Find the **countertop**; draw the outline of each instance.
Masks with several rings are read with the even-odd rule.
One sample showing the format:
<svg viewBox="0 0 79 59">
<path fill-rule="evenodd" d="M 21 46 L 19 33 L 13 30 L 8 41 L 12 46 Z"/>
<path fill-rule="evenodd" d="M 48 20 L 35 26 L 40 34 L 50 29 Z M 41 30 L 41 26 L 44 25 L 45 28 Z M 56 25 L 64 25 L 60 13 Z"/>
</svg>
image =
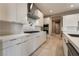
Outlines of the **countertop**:
<svg viewBox="0 0 79 59">
<path fill-rule="evenodd" d="M 42 33 L 44 31 L 39 31 L 41 32 L 33 33 L 28 33 L 16 34 L 10 35 L 0 36 L 0 41 L 9 41 L 10 40 L 19 38 L 25 36 L 33 35 L 37 35 L 38 33 Z"/>
<path fill-rule="evenodd" d="M 68 33 L 67 32 L 63 32 L 63 34 L 64 34 L 68 37 L 68 41 L 73 45 L 75 49 L 79 52 L 79 37 L 75 37 L 68 35 Z"/>
<path fill-rule="evenodd" d="M 3 36 L 0 36 L 0 40 L 2 41 L 6 41 L 14 39 L 25 36 L 29 36 L 31 34 L 23 33 L 21 34 L 16 34 Z"/>
</svg>

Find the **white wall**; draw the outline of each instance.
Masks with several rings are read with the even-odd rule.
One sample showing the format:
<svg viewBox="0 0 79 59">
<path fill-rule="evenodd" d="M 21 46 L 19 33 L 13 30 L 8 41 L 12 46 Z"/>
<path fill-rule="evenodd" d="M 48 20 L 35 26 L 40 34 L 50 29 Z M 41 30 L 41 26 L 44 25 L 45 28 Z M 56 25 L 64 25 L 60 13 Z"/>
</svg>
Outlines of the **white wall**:
<svg viewBox="0 0 79 59">
<path fill-rule="evenodd" d="M 66 31 L 77 31 L 77 29 L 79 18 L 79 14 L 73 14 L 71 15 L 63 16 L 63 30 Z"/>
<path fill-rule="evenodd" d="M 44 24 L 49 24 L 49 35 L 53 34 L 52 33 L 52 19 L 49 17 L 44 19 Z"/>
<path fill-rule="evenodd" d="M 77 26 L 78 24 L 79 18 L 79 14 L 73 14 L 71 15 L 63 16 L 63 26 Z"/>
</svg>

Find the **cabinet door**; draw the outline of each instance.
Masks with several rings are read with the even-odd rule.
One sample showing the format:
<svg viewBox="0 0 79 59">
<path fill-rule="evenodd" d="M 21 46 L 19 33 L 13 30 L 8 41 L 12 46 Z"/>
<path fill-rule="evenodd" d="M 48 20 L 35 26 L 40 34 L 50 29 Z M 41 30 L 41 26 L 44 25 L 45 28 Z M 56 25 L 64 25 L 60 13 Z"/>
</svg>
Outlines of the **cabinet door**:
<svg viewBox="0 0 79 59">
<path fill-rule="evenodd" d="M 7 20 L 12 21 L 16 21 L 16 3 L 12 4 L 7 4 Z"/>
<path fill-rule="evenodd" d="M 27 41 L 22 44 L 22 49 L 23 47 L 22 51 L 23 49 L 22 54 L 25 55 L 31 55 L 29 54 L 33 53 L 34 49 L 33 51 L 33 41 L 31 40 L 29 40 Z"/>
<path fill-rule="evenodd" d="M 40 33 L 39 41 L 40 39 L 39 43 L 40 41 L 40 45 L 44 43 L 46 40 L 46 33 L 42 32 L 43 33 Z"/>
<path fill-rule="evenodd" d="M 0 49 L 0 56 L 3 56 L 3 50 Z"/>
<path fill-rule="evenodd" d="M 28 49 L 28 44 L 29 43 L 25 42 L 21 44 L 23 45 L 22 46 L 21 50 L 22 54 L 21 52 L 22 56 L 28 56 L 29 55 L 28 51 L 29 47 Z"/>
<path fill-rule="evenodd" d="M 1 2 L 0 7 L 0 20 L 6 20 L 7 18 L 7 4 L 2 4 Z"/>
<path fill-rule="evenodd" d="M 65 56 L 68 56 L 68 48 L 66 43 L 63 39 L 63 43 L 64 53 Z"/>
<path fill-rule="evenodd" d="M 64 53 L 65 56 L 68 56 L 68 46 L 67 48 L 68 39 L 65 35 L 64 33 L 62 39 L 63 39 L 63 43 Z"/>
<path fill-rule="evenodd" d="M 17 54 L 19 50 L 17 50 L 16 44 L 15 46 L 4 49 L 3 50 L 3 55 L 6 56 L 17 56 Z"/>
<path fill-rule="evenodd" d="M 35 37 L 33 40 L 33 50 L 36 50 L 39 46 L 39 37 Z"/>
<path fill-rule="evenodd" d="M 27 14 L 27 4 L 22 3 L 24 4 L 20 3 L 22 4 L 17 4 L 17 6 L 15 7 L 17 7 L 16 11 L 16 15 L 17 21 L 22 22 L 26 23 L 24 22 L 26 22 Z"/>
</svg>

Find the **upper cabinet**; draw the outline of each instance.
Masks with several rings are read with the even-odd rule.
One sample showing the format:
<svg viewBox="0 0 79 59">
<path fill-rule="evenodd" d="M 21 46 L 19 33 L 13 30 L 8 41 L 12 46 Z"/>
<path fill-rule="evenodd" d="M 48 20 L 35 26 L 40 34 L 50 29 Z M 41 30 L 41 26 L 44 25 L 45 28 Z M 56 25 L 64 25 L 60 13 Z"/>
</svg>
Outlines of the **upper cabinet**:
<svg viewBox="0 0 79 59">
<path fill-rule="evenodd" d="M 16 14 L 17 10 L 16 9 L 16 4 L 15 3 L 11 4 L 7 4 L 7 8 L 6 6 L 7 9 L 6 13 L 7 11 L 7 20 L 12 21 L 16 21 L 16 17 L 17 19 Z M 6 20 L 6 19 L 5 18 L 5 20 Z"/>
<path fill-rule="evenodd" d="M 24 22 L 26 22 L 27 16 L 27 4 L 21 3 L 22 4 L 17 4 L 16 7 L 16 17 L 17 21 Z"/>
<path fill-rule="evenodd" d="M 16 3 L 18 4 L 14 3 L 10 3 L 12 4 L 7 3 L 5 4 L 0 4 L 0 20 L 11 21 L 20 22 L 25 23 L 27 18 L 27 4 L 25 3 Z"/>
<path fill-rule="evenodd" d="M 7 17 L 7 4 L 0 4 L 0 20 L 5 20 Z"/>
</svg>

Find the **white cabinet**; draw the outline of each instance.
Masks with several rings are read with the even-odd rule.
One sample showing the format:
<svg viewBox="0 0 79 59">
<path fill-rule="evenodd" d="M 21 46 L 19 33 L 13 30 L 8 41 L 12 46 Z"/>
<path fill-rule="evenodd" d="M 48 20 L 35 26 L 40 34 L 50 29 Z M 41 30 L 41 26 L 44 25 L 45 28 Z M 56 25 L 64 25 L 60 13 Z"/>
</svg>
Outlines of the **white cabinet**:
<svg viewBox="0 0 79 59">
<path fill-rule="evenodd" d="M 48 18 L 44 18 L 44 24 L 48 24 L 49 26 L 48 30 L 50 31 L 48 31 L 50 36 L 52 33 L 52 28 L 53 26 L 51 25 L 55 23 L 52 23 L 52 18 L 50 17 L 46 17 Z"/>
<path fill-rule="evenodd" d="M 16 8 L 16 3 L 12 4 L 7 4 L 7 20 L 12 21 L 16 21 L 16 11 L 17 13 Z M 6 20 L 6 19 L 5 18 L 5 20 Z"/>
<path fill-rule="evenodd" d="M 40 44 L 41 46 L 46 40 L 46 35 L 45 34 L 47 33 L 43 32 L 38 32 L 40 33 L 31 34 L 27 36 L 28 35 L 25 35 L 21 37 L 14 39 L 6 41 L 0 41 L 0 55 L 7 56 L 26 56 L 31 55 L 39 46 L 40 48 Z"/>
<path fill-rule="evenodd" d="M 33 47 L 34 45 L 33 49 L 35 50 L 46 41 L 46 32 L 41 32 L 37 34 L 35 34 L 35 38 L 33 40 Z"/>
<path fill-rule="evenodd" d="M 23 55 L 22 52 L 24 53 L 26 51 L 23 52 L 22 48 L 23 50 L 23 48 L 21 43 L 19 43 L 15 45 L 14 46 L 3 49 L 3 55 L 6 56 L 22 56 Z"/>
<path fill-rule="evenodd" d="M 10 4 L 9 3 L 7 4 L 0 4 L 0 20 L 11 21 L 13 21 L 25 23 L 27 18 L 27 4 L 25 3 L 17 3 L 19 4 L 14 3 Z"/>
<path fill-rule="evenodd" d="M 3 55 L 5 56 L 9 56 L 16 55 L 16 48 L 15 50 L 16 46 L 12 46 L 14 47 L 8 47 L 10 48 L 3 49 Z"/>
<path fill-rule="evenodd" d="M 0 4 L 0 20 L 5 20 L 7 17 L 7 4 Z"/>
<path fill-rule="evenodd" d="M 16 4 L 16 17 L 17 21 L 24 22 L 26 22 L 27 14 L 27 4 L 22 3 L 20 4 Z"/>
<path fill-rule="evenodd" d="M 0 4 L 0 20 L 11 21 L 16 21 L 16 4 L 15 3 L 13 4 Z"/>
<path fill-rule="evenodd" d="M 68 56 L 68 49 L 67 45 L 68 41 L 68 39 L 63 33 L 63 43 L 64 55 L 67 56 Z"/>
</svg>

